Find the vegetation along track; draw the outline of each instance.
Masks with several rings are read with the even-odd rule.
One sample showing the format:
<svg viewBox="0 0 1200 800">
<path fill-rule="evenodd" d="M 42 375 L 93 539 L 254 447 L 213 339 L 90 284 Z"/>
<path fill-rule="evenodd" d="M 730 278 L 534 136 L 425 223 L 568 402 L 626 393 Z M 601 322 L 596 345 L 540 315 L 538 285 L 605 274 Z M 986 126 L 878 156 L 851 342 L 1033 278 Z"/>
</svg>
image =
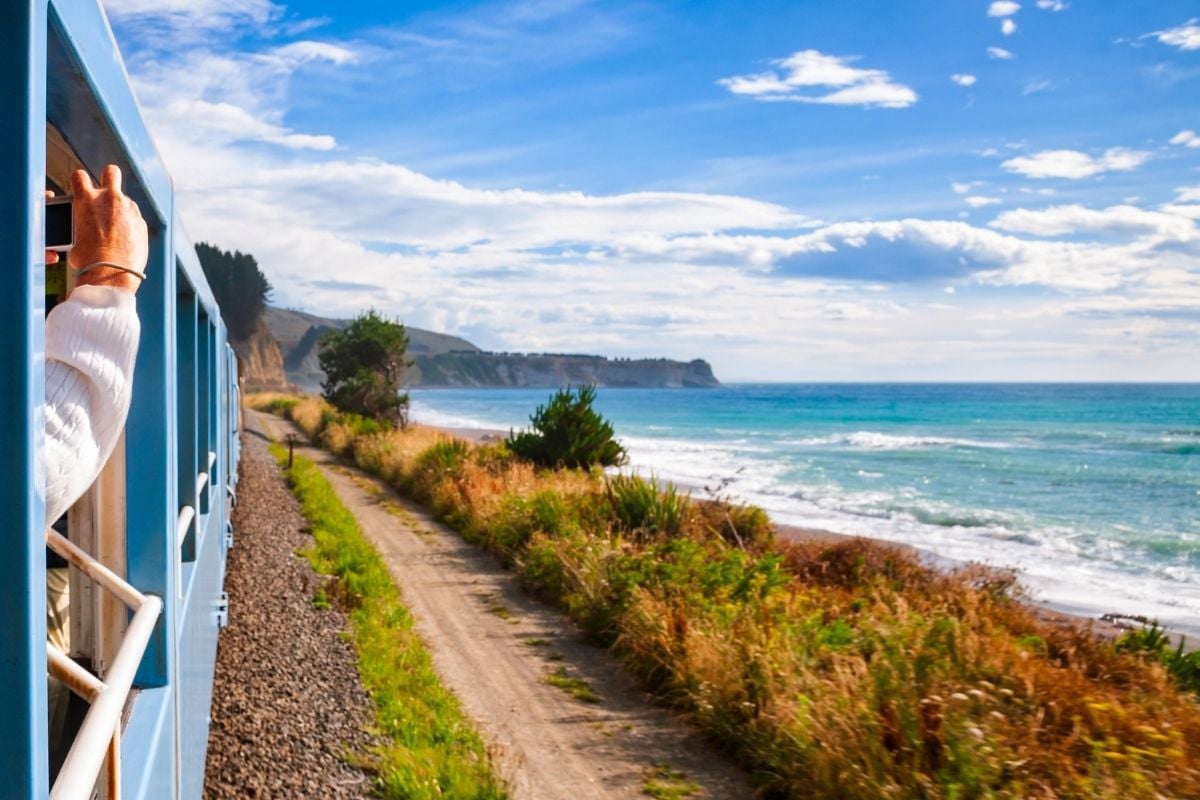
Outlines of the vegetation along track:
<svg viewBox="0 0 1200 800">
<path fill-rule="evenodd" d="M 296 453 L 317 463 L 383 557 L 433 655 L 436 670 L 478 726 L 514 799 L 578 800 L 582 798 L 707 797 L 735 800 L 754 796 L 746 775 L 717 754 L 686 720 L 656 706 L 605 650 L 588 644 L 562 614 L 523 595 L 512 573 L 377 480 L 344 466 L 324 450 L 298 444 Z M 289 421 L 247 410 L 254 423 L 281 441 L 289 432 L 304 437 Z"/>
</svg>

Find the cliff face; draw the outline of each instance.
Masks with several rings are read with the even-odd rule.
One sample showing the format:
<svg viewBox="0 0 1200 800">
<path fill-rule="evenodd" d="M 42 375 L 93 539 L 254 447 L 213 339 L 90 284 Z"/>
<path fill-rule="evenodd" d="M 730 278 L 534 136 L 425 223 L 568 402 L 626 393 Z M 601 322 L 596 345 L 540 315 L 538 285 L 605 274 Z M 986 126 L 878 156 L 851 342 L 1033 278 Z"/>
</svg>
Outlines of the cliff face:
<svg viewBox="0 0 1200 800">
<path fill-rule="evenodd" d="M 518 354 L 474 352 L 452 352 L 435 355 L 416 355 L 410 383 L 414 386 L 505 387 L 553 388 L 569 385 L 595 385 L 605 387 L 694 388 L 714 387 L 719 385 L 708 362 L 700 359 L 684 362 L 660 359 L 613 360 L 599 356 L 546 354 Z"/>
<path fill-rule="evenodd" d="M 288 381 L 284 371 L 283 357 L 278 343 L 264 322 L 260 320 L 251 336 L 245 340 L 231 340 L 231 344 L 239 360 L 239 374 L 244 377 L 246 391 L 282 391 L 288 389 Z"/>
<path fill-rule="evenodd" d="M 661 359 L 615 360 L 591 355 L 488 353 L 459 337 L 408 327 L 410 342 L 408 354 L 415 364 L 405 375 L 408 386 L 465 387 L 510 387 L 555 388 L 570 385 L 581 386 L 668 388 L 719 386 L 708 363 L 700 359 L 684 362 Z M 280 380 L 310 391 L 319 391 L 324 377 L 318 361 L 318 340 L 325 331 L 344 327 L 348 322 L 267 306 L 262 321 L 278 344 Z"/>
<path fill-rule="evenodd" d="M 278 342 L 283 356 L 283 367 L 288 381 L 308 391 L 318 392 L 325 377 L 318 360 L 318 340 L 324 332 L 344 327 L 349 320 L 325 318 L 303 312 L 267 306 L 262 318 Z M 407 326 L 410 342 L 408 352 L 410 357 L 454 351 L 478 352 L 477 346 L 461 338 Z"/>
</svg>

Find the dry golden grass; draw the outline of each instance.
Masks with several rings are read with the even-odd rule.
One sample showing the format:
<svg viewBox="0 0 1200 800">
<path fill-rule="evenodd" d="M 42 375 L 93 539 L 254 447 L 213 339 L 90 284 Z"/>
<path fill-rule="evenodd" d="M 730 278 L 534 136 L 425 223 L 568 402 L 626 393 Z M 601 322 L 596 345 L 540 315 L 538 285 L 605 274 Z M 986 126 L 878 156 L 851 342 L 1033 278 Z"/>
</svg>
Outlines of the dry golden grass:
<svg viewBox="0 0 1200 800">
<path fill-rule="evenodd" d="M 562 605 L 586 630 L 612 645 L 625 664 L 666 700 L 688 711 L 760 778 L 763 797 L 948 798 L 1200 798 L 1200 708 L 1195 697 L 1179 690 L 1158 662 L 1119 650 L 1081 626 L 1047 620 L 1014 596 L 1011 576 L 977 569 L 948 574 L 928 569 L 903 550 L 865 540 L 775 544 L 763 515 L 728 503 L 687 502 L 679 535 L 634 535 L 619 524 L 602 474 L 568 470 L 542 471 L 510 457 L 503 445 L 469 445 L 426 427 L 362 435 L 318 401 L 304 399 L 283 409 L 312 435 L 421 501 L 470 539 L 496 552 L 516 567 L 529 588 Z"/>
</svg>

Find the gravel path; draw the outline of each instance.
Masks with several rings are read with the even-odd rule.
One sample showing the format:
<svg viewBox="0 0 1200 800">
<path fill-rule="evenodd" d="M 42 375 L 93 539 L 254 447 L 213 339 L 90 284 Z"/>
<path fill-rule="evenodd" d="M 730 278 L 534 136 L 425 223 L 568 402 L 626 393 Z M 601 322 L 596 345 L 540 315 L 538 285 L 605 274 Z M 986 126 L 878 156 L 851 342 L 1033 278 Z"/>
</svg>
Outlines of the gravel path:
<svg viewBox="0 0 1200 800">
<path fill-rule="evenodd" d="M 588 644 L 561 613 L 522 594 L 514 574 L 503 569 L 493 557 L 472 545 L 378 481 L 342 465 L 325 451 L 298 444 L 296 452 L 316 462 L 384 559 L 433 656 L 439 677 L 458 697 L 484 737 L 514 800 L 633 800 L 646 798 L 644 782 L 667 764 L 686 783 L 694 783 L 692 799 L 741 800 L 754 797 L 746 775 L 720 756 L 688 721 L 656 706 L 607 651 Z M 599 702 L 583 703 L 544 681 L 558 670 L 569 678 L 585 680 L 599 697 Z M 283 420 L 247 411 L 248 425 L 266 425 L 278 439 L 298 429 Z M 683 798 L 688 794 L 664 792 L 655 796 Z"/>
<path fill-rule="evenodd" d="M 229 626 L 220 633 L 206 771 L 205 797 L 214 800 L 257 798 L 369 798 L 371 777 L 345 762 L 346 753 L 362 753 L 372 742 L 364 730 L 374 720 L 369 698 L 360 685 L 353 648 L 339 636 L 347 621 L 337 609 L 317 610 L 310 601 L 319 581 L 306 561 L 294 553 L 311 542 L 298 506 L 281 477 L 277 466 L 260 436 L 244 433 L 237 506 L 233 514 L 235 544 L 229 555 L 225 586 L 230 598 Z"/>
</svg>

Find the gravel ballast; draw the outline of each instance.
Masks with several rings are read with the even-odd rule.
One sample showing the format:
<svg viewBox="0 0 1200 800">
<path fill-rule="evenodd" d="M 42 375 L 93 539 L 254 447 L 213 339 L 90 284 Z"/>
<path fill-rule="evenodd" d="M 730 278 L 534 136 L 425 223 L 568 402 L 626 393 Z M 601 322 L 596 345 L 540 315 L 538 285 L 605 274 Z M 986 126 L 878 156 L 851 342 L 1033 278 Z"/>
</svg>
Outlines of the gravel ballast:
<svg viewBox="0 0 1200 800">
<path fill-rule="evenodd" d="M 371 703 L 360 683 L 353 647 L 340 636 L 346 625 L 345 616 L 335 608 L 317 609 L 311 599 L 321 580 L 297 551 L 311 544 L 303 518 L 262 438 L 244 433 L 237 504 L 233 517 L 236 542 L 229 554 L 225 585 L 230 601 L 229 624 L 219 636 L 204 796 L 210 800 L 257 798 L 370 798 L 371 775 L 347 762 L 348 754 L 363 754 L 373 741 L 366 730 L 373 720 Z"/>
</svg>

